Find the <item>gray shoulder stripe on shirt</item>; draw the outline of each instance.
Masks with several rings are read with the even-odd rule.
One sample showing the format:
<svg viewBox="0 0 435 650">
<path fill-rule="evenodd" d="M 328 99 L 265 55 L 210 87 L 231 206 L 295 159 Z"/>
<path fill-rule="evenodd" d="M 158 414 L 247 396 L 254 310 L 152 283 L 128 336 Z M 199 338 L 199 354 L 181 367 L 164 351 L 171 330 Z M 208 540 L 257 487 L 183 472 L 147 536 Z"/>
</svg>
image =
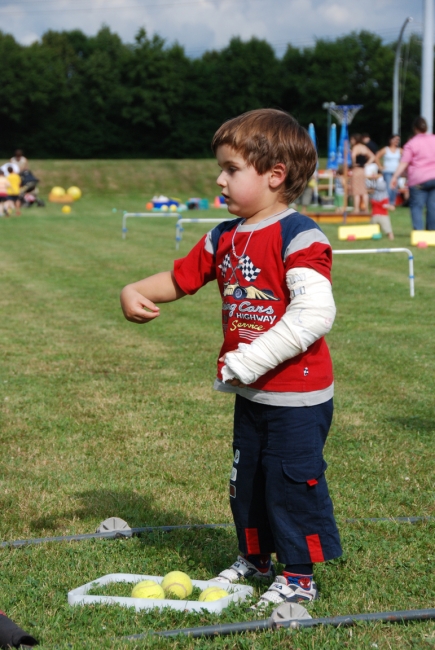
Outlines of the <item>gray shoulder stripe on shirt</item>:
<svg viewBox="0 0 435 650">
<path fill-rule="evenodd" d="M 285 259 L 290 255 L 295 253 L 302 249 L 307 248 L 312 244 L 317 242 L 322 243 L 329 245 L 329 241 L 323 232 L 315 228 L 299 233 L 296 237 L 294 237 L 287 247 L 285 251 L 284 258 Z"/>
<path fill-rule="evenodd" d="M 206 235 L 204 246 L 206 251 L 212 254 L 215 252 L 213 248 L 211 236 L 211 231 L 209 231 Z"/>
</svg>

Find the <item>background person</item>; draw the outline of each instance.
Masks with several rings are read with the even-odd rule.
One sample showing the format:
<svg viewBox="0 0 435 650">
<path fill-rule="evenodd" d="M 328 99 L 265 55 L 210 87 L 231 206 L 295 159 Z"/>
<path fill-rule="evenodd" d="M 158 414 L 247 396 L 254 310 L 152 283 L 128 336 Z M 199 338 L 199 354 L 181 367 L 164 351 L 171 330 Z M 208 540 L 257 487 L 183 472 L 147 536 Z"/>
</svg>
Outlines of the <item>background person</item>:
<svg viewBox="0 0 435 650">
<path fill-rule="evenodd" d="M 367 187 L 370 193 L 371 203 L 371 215 L 372 213 L 371 223 L 379 225 L 383 233 L 387 235 L 389 240 L 394 240 L 394 235 L 388 210 L 389 206 L 389 199 L 386 182 L 382 174 L 376 169 L 373 174 L 367 176 Z"/>
<path fill-rule="evenodd" d="M 312 204 L 314 196 L 315 183 L 315 179 L 313 176 L 309 181 L 303 192 L 296 200 L 296 205 L 301 207 L 299 211 L 302 214 L 307 214 L 307 208 Z"/>
<path fill-rule="evenodd" d="M 400 136 L 396 134 L 392 134 L 389 138 L 389 144 L 381 149 L 376 155 L 376 162 L 379 169 L 382 173 L 387 186 L 389 205 L 395 208 L 397 193 L 397 189 L 390 187 L 391 180 L 395 171 L 396 171 L 400 162 L 403 151 L 400 145 Z"/>
<path fill-rule="evenodd" d="M 423 210 L 426 206 L 426 230 L 435 230 L 435 135 L 427 133 L 427 121 L 421 116 L 414 120 L 413 125 L 414 136 L 404 145 L 402 158 L 391 180 L 390 186 L 395 190 L 399 178 L 406 170 L 408 175 L 409 197 L 409 203 L 413 228 L 415 230 L 424 230 Z"/>
<path fill-rule="evenodd" d="M 8 180 L 5 175 L 4 171 L 0 168 L 0 214 L 8 216 L 8 212 L 6 204 L 9 198 L 8 193 L 9 187 L 10 189 L 10 184 Z"/>
<path fill-rule="evenodd" d="M 10 165 L 8 168 L 8 174 L 7 179 L 10 185 L 8 192 L 9 200 L 15 208 L 18 217 L 20 213 L 21 202 L 19 197 L 21 184 L 21 176 L 13 171 L 13 167 Z"/>
<path fill-rule="evenodd" d="M 361 137 L 362 137 L 362 143 L 369 148 L 372 153 L 376 155 L 376 152 L 377 154 L 379 148 L 377 144 L 373 141 L 368 133 L 363 133 Z"/>
<path fill-rule="evenodd" d="M 363 143 L 361 134 L 355 133 L 350 136 L 352 166 L 351 187 L 351 192 L 353 199 L 353 210 L 356 214 L 362 209 L 368 210 L 368 193 L 366 183 L 365 166 L 375 161 L 375 156 L 371 150 Z"/>
<path fill-rule="evenodd" d="M 6 177 L 8 176 L 10 172 L 9 173 L 8 168 L 12 167 L 13 171 L 13 172 L 18 174 L 20 173 L 20 169 L 18 165 L 16 163 L 6 162 L 0 168 L 3 172 Z"/>
<path fill-rule="evenodd" d="M 17 149 L 14 156 L 10 159 L 10 162 L 15 164 L 18 165 L 19 169 L 19 173 L 24 172 L 22 171 L 28 170 L 28 160 L 23 154 L 22 150 L 18 149 Z"/>
</svg>

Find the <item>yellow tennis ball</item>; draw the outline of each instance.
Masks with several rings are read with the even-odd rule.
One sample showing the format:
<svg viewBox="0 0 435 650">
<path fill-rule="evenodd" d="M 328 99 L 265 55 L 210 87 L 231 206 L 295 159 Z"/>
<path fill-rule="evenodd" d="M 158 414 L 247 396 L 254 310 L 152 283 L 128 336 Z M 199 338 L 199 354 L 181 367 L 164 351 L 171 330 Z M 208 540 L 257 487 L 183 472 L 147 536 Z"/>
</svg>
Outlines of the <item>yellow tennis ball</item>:
<svg viewBox="0 0 435 650">
<path fill-rule="evenodd" d="M 177 206 L 173 204 L 172 204 L 169 209 L 172 212 L 176 212 L 177 210 Z"/>
<path fill-rule="evenodd" d="M 224 598 L 229 595 L 227 591 L 217 586 L 211 586 L 204 590 L 199 597 L 199 602 L 209 602 L 219 600 Z"/>
<path fill-rule="evenodd" d="M 133 598 L 158 599 L 164 599 L 165 595 L 164 591 L 161 586 L 157 583 L 151 580 L 147 580 L 139 582 L 135 585 L 132 591 L 131 596 Z"/>
<path fill-rule="evenodd" d="M 180 598 L 185 598 L 191 595 L 193 588 L 192 582 L 190 578 L 186 573 L 179 571 L 172 571 L 165 576 L 161 584 L 162 587 L 167 595 L 169 594 L 174 595 Z"/>
<path fill-rule="evenodd" d="M 52 188 L 51 193 L 53 196 L 60 197 L 65 195 L 65 189 L 59 186 L 56 186 Z"/>
<path fill-rule="evenodd" d="M 69 214 L 71 211 L 71 207 L 68 205 L 64 205 L 62 208 L 62 212 L 65 214 Z"/>
<path fill-rule="evenodd" d="M 165 204 L 161 206 L 161 211 L 163 212 L 167 212 L 169 210 L 168 205 Z"/>
<path fill-rule="evenodd" d="M 82 194 L 81 189 L 75 186 L 71 186 L 69 189 L 68 187 L 67 194 L 70 196 L 75 200 L 79 200 L 81 198 Z"/>
</svg>

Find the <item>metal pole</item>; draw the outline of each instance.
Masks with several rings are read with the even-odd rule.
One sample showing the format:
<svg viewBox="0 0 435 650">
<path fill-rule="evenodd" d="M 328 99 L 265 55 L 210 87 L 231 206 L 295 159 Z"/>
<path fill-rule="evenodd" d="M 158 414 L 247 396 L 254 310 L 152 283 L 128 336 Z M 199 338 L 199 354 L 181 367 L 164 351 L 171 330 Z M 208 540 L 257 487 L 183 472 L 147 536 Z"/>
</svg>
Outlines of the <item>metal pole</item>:
<svg viewBox="0 0 435 650">
<path fill-rule="evenodd" d="M 434 70 L 434 28 L 433 23 L 434 19 L 433 4 L 434 0 L 424 0 L 424 24 L 422 54 L 422 70 L 421 93 L 421 116 L 426 119 L 428 126 L 428 132 L 432 134 L 433 128 L 433 110 Z"/>
<path fill-rule="evenodd" d="M 418 610 L 405 610 L 355 614 L 320 618 L 316 619 L 291 619 L 276 623 L 270 618 L 261 620 L 221 624 L 198 627 L 176 629 L 157 632 L 151 631 L 144 634 L 139 634 L 123 637 L 122 640 L 136 641 L 142 639 L 149 639 L 153 636 L 157 636 L 169 638 L 181 635 L 193 638 L 215 638 L 219 636 L 232 635 L 247 632 L 270 630 L 285 628 L 293 630 L 316 627 L 322 625 L 329 625 L 335 627 L 347 627 L 367 622 L 401 623 L 405 621 L 426 621 L 435 619 L 435 609 L 430 608 Z"/>
<path fill-rule="evenodd" d="M 413 17 L 408 17 L 403 24 L 400 32 L 396 49 L 393 80 L 393 106 L 392 129 L 392 133 L 400 135 L 401 131 L 399 97 L 399 70 L 401 57 L 400 56 L 401 52 L 402 40 L 404 32 L 408 23 L 412 21 Z"/>
<path fill-rule="evenodd" d="M 388 253 L 405 252 L 408 256 L 409 271 L 409 275 L 410 297 L 415 297 L 414 278 L 413 253 L 409 249 L 405 248 L 381 248 L 379 249 L 357 249 L 345 250 L 343 249 L 333 250 L 333 255 L 342 254 L 359 254 L 382 253 Z"/>
</svg>

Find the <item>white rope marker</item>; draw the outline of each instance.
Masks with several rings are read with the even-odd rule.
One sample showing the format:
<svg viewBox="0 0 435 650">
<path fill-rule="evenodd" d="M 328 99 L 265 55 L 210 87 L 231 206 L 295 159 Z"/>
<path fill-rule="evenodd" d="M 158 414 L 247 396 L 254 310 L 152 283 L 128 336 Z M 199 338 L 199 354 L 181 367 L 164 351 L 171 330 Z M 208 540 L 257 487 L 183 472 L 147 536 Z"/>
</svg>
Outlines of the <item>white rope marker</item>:
<svg viewBox="0 0 435 650">
<path fill-rule="evenodd" d="M 176 228 L 176 238 L 175 236 L 176 244 L 176 250 L 180 249 L 179 248 L 179 243 L 182 239 L 182 234 L 183 230 L 182 223 L 220 223 L 224 221 L 228 221 L 232 219 L 226 218 L 207 218 L 203 219 L 187 218 L 181 218 L 177 221 Z"/>
<path fill-rule="evenodd" d="M 152 218 L 150 217 L 157 218 L 177 217 L 175 218 L 179 219 L 182 215 L 178 212 L 158 213 L 154 212 L 144 213 L 132 213 L 124 212 L 123 216 L 122 225 L 122 239 L 126 239 L 127 228 L 126 226 L 127 218 Z"/>
<path fill-rule="evenodd" d="M 413 254 L 409 249 L 405 248 L 381 248 L 377 249 L 372 249 L 338 250 L 333 250 L 333 255 L 342 254 L 365 254 L 378 253 L 376 254 L 385 253 L 399 253 L 403 252 L 408 255 L 409 271 L 410 297 L 414 297 L 415 293 L 414 288 L 414 283 Z"/>
</svg>

